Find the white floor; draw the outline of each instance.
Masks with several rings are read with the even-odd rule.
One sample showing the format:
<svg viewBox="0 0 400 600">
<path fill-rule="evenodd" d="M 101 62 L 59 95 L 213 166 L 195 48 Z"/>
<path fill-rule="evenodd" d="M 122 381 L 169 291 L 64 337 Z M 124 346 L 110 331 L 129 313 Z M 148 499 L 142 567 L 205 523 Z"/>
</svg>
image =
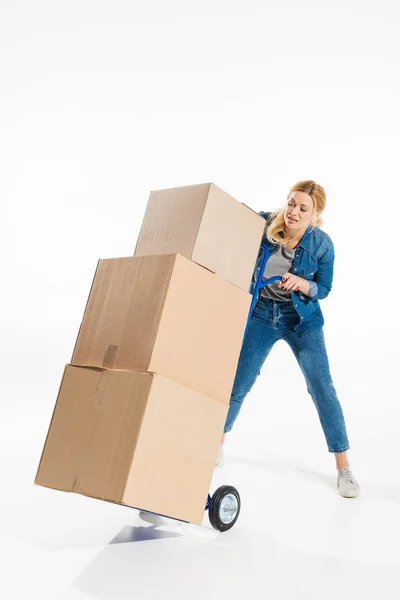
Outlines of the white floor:
<svg viewBox="0 0 400 600">
<path fill-rule="evenodd" d="M 33 482 L 54 401 L 48 397 L 47 410 L 39 413 L 25 406 L 18 416 L 18 389 L 30 395 L 32 406 L 43 405 L 42 391 L 30 392 L 23 382 L 14 388 L 13 407 L 1 418 L 1 465 L 2 475 L 0 548 L 2 553 L 1 597 L 8 599 L 114 599 L 214 598 L 333 599 L 400 599 L 400 475 L 398 467 L 399 444 L 394 363 L 369 368 L 366 363 L 335 360 L 335 383 L 345 411 L 353 449 L 351 456 L 353 469 L 362 486 L 360 498 L 345 500 L 336 493 L 333 457 L 328 454 L 314 409 L 305 389 L 301 374 L 293 366 L 285 347 L 281 346 L 269 357 L 269 365 L 254 387 L 235 429 L 226 440 L 226 465 L 216 470 L 211 492 L 223 483 L 235 485 L 241 493 L 242 509 L 240 519 L 231 531 L 221 534 L 212 529 L 206 515 L 202 527 L 139 513 L 135 510 L 35 486 Z M 284 378 L 287 367 L 292 376 Z"/>
<path fill-rule="evenodd" d="M 171 2 L 3 1 L 0 10 L 0 67 L 1 269 L 0 318 L 0 600 L 167 599 L 314 600 L 400 600 L 400 430 L 398 280 L 398 153 L 400 144 L 398 7 L 396 1 L 331 3 L 269 2 Z M 221 535 L 211 528 L 206 516 L 203 527 L 140 516 L 135 510 L 38 487 L 33 484 L 65 361 L 70 359 L 98 258 L 132 256 L 150 190 L 212 181 L 256 211 L 278 209 L 291 185 L 306 177 L 314 178 L 327 189 L 326 231 L 334 240 L 336 257 L 333 293 L 321 303 L 328 328 L 328 348 L 335 385 L 344 409 L 352 447 L 351 464 L 362 488 L 359 499 L 341 499 L 335 488 L 335 468 L 298 366 L 284 345 L 274 350 L 226 444 L 227 464 L 216 471 L 211 491 L 223 483 L 235 485 L 242 496 L 242 513 L 234 529 Z"/>
</svg>

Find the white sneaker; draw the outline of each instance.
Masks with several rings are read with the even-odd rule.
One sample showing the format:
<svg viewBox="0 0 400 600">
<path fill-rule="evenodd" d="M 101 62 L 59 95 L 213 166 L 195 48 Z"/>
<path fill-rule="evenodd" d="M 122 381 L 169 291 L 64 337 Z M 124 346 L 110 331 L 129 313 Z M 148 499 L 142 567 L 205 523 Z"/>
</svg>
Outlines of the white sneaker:
<svg viewBox="0 0 400 600">
<path fill-rule="evenodd" d="M 216 466 L 222 466 L 224 459 L 224 455 L 223 444 L 221 444 L 219 450 L 215 465 Z"/>
<path fill-rule="evenodd" d="M 338 470 L 337 483 L 339 494 L 344 497 L 349 498 L 353 498 L 359 495 L 360 487 L 350 468 L 343 468 Z"/>
</svg>

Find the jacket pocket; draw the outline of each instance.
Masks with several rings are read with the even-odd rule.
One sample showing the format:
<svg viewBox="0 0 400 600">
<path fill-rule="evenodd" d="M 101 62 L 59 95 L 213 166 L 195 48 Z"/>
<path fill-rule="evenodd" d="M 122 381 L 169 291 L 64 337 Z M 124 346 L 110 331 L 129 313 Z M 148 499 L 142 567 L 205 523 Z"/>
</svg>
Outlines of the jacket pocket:
<svg viewBox="0 0 400 600">
<path fill-rule="evenodd" d="M 307 256 L 304 261 L 301 265 L 298 273 L 300 277 L 310 280 L 312 280 L 318 268 L 318 263 L 312 256 Z"/>
</svg>

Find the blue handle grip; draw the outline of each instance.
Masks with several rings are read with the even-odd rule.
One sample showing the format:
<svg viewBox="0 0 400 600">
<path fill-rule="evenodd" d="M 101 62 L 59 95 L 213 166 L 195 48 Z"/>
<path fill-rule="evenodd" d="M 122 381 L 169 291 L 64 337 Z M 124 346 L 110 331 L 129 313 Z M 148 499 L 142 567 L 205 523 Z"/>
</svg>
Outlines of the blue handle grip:
<svg viewBox="0 0 400 600">
<path fill-rule="evenodd" d="M 251 303 L 248 317 L 244 335 L 246 335 L 247 330 L 249 322 L 257 300 L 260 289 L 266 286 L 275 281 L 282 280 L 282 276 L 274 276 L 264 281 L 263 280 L 263 276 L 268 258 L 269 254 L 267 246 L 264 244 L 260 244 L 263 251 L 263 255 L 262 262 L 253 291 Z"/>
</svg>

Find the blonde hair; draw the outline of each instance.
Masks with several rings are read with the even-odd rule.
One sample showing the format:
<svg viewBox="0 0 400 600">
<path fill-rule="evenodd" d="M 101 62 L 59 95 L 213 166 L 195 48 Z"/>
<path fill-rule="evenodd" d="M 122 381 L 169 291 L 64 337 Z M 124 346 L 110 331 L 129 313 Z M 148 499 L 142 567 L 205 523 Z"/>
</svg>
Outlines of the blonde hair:
<svg viewBox="0 0 400 600">
<path fill-rule="evenodd" d="M 313 222 L 313 228 L 322 226 L 323 220 L 320 215 L 326 207 L 326 194 L 324 188 L 311 180 L 297 182 L 290 190 L 287 199 L 289 199 L 292 193 L 297 191 L 306 193 L 312 198 L 314 209 L 317 213 L 316 219 Z M 266 225 L 266 234 L 269 241 L 281 245 L 287 244 L 289 240 L 285 227 L 284 214 L 286 206 L 274 211 L 269 218 L 269 224 Z"/>
</svg>

